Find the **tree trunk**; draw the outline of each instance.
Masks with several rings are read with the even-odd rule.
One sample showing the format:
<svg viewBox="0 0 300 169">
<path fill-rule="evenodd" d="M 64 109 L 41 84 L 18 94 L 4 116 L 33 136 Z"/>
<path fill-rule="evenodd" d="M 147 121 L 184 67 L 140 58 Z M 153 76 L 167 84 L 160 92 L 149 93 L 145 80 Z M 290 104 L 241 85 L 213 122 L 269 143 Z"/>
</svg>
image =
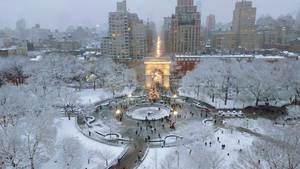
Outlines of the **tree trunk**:
<svg viewBox="0 0 300 169">
<path fill-rule="evenodd" d="M 256 108 L 258 106 L 259 98 L 257 96 L 256 101 Z"/>
<path fill-rule="evenodd" d="M 197 99 L 199 96 L 200 90 L 200 86 L 197 86 Z"/>
<path fill-rule="evenodd" d="M 34 162 L 33 164 L 33 159 L 31 159 L 31 169 L 35 169 Z"/>
<path fill-rule="evenodd" d="M 225 105 L 227 105 L 228 95 L 228 87 L 226 87 L 225 96 L 225 103 L 224 101 Z"/>
</svg>

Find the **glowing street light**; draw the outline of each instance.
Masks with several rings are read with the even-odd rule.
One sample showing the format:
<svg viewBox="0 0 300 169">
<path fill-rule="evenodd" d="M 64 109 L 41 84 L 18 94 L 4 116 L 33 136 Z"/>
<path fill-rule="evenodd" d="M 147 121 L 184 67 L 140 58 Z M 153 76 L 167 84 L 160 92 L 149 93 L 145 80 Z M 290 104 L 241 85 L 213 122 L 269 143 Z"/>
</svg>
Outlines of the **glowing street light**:
<svg viewBox="0 0 300 169">
<path fill-rule="evenodd" d="M 121 114 L 121 110 L 117 109 L 116 111 L 116 115 L 120 115 Z"/>
<path fill-rule="evenodd" d="M 173 113 L 176 118 L 178 114 L 178 113 L 175 109 Z"/>
<path fill-rule="evenodd" d="M 178 96 L 179 95 L 175 94 L 173 96 L 174 99 L 178 98 Z"/>
<path fill-rule="evenodd" d="M 126 97 L 131 98 L 132 98 L 132 94 L 130 94 Z"/>
</svg>

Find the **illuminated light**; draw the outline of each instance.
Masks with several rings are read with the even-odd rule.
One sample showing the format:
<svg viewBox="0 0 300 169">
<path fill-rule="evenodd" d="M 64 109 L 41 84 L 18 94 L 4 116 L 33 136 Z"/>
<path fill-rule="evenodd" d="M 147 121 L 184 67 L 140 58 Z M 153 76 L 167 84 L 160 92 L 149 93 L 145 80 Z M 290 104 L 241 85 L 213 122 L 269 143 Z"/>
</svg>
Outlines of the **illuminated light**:
<svg viewBox="0 0 300 169">
<path fill-rule="evenodd" d="M 174 116 L 177 116 L 178 114 L 178 112 L 176 110 L 173 112 Z"/>
<path fill-rule="evenodd" d="M 128 31 L 131 31 L 131 28 L 129 26 Z"/>
<path fill-rule="evenodd" d="M 160 36 L 157 37 L 156 50 L 156 57 L 160 57 L 161 55 L 161 41 Z"/>
<path fill-rule="evenodd" d="M 174 93 L 173 98 L 178 98 L 177 94 L 175 94 Z"/>
<path fill-rule="evenodd" d="M 131 98 L 132 96 L 132 94 L 130 94 L 126 97 Z"/>
<path fill-rule="evenodd" d="M 117 109 L 119 110 L 116 110 L 116 115 L 120 115 L 121 114 L 121 110 Z"/>
<path fill-rule="evenodd" d="M 100 28 L 100 25 L 98 24 L 95 25 L 97 26 L 95 27 Z"/>
</svg>

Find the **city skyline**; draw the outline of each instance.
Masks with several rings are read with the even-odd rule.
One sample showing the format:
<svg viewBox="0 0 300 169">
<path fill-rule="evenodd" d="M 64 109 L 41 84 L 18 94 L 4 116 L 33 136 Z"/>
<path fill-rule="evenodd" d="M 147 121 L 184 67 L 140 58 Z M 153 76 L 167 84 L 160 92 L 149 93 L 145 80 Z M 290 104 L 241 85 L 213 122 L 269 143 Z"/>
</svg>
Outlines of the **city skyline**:
<svg viewBox="0 0 300 169">
<path fill-rule="evenodd" d="M 15 28 L 15 22 L 19 19 L 24 18 L 27 23 L 27 27 L 32 27 L 35 23 L 40 23 L 42 27 L 51 28 L 65 29 L 70 25 L 92 27 L 99 24 L 102 29 L 107 29 L 107 17 L 108 12 L 114 10 L 114 4 L 121 0 L 102 1 L 97 2 L 96 0 L 83 1 L 75 0 L 65 0 L 61 1 L 55 0 L 45 0 L 41 2 L 34 0 L 29 0 L 25 2 L 21 2 L 18 0 L 13 0 L 9 1 L 4 1 L 0 2 L 0 5 L 6 7 L 0 11 L 0 29 L 6 27 Z M 159 29 L 163 22 L 163 17 L 169 16 L 175 12 L 174 9 L 176 5 L 176 0 L 167 0 L 163 1 L 155 0 L 127 0 L 129 10 L 137 14 L 144 20 L 148 19 L 153 20 L 157 25 Z M 253 6 L 257 8 L 257 18 L 265 15 L 269 15 L 275 18 L 281 15 L 286 15 L 291 14 L 294 18 L 300 8 L 300 3 L 296 0 L 277 1 L 267 0 L 262 1 L 258 0 L 253 0 Z M 214 14 L 216 17 L 216 22 L 228 23 L 232 21 L 232 16 L 234 5 L 237 0 L 235 0 L 224 2 L 219 2 L 216 0 L 204 1 L 206 0 L 201 0 L 202 25 L 205 25 L 206 17 L 210 14 Z M 154 8 L 158 12 L 152 12 Z M 198 1 L 195 0 L 195 6 Z M 272 3 L 272 7 L 268 6 Z M 218 3 L 220 5 L 214 5 Z"/>
</svg>

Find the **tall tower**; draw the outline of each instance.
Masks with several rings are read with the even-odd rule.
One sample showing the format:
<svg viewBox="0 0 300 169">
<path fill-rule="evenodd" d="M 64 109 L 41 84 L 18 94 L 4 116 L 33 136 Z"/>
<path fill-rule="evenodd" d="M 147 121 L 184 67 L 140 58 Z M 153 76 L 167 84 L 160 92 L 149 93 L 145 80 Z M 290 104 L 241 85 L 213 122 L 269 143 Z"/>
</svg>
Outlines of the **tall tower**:
<svg viewBox="0 0 300 169">
<path fill-rule="evenodd" d="M 296 25 L 298 30 L 300 31 L 300 12 L 299 10 L 296 18 Z"/>
<path fill-rule="evenodd" d="M 180 54 L 199 54 L 201 49 L 200 42 L 200 27 L 201 23 L 200 14 L 197 10 L 197 6 L 194 5 L 194 1 L 192 0 L 178 0 L 175 15 L 172 15 L 170 35 L 170 51 L 171 53 Z"/>
<path fill-rule="evenodd" d="M 236 33 L 236 46 L 234 47 L 240 47 L 245 49 L 246 50 L 253 50 L 255 46 L 255 31 L 256 12 L 256 8 L 252 7 L 252 2 L 243 0 L 235 4 L 235 8 L 233 13 L 233 17 L 232 30 L 235 35 Z"/>
</svg>

